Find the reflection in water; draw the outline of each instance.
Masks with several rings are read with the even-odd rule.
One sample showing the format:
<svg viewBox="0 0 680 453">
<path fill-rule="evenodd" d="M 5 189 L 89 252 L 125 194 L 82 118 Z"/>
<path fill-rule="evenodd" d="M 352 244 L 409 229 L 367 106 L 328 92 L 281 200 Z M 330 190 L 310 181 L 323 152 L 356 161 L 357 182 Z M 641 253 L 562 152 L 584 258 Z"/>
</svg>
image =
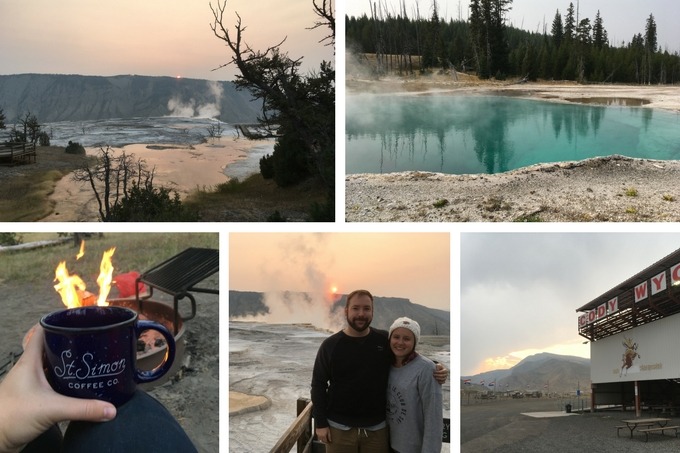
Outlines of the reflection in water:
<svg viewBox="0 0 680 453">
<path fill-rule="evenodd" d="M 476 173 L 498 173 L 537 163 L 584 159 L 591 157 L 615 154 L 662 159 L 680 159 L 680 132 L 678 115 L 644 108 L 608 107 L 554 103 L 495 96 L 402 96 L 348 95 L 346 101 L 346 173 L 380 173 L 412 170 L 433 171 L 453 174 Z"/>
<path fill-rule="evenodd" d="M 583 104 L 589 104 L 607 106 L 636 107 L 650 104 L 650 100 L 636 98 L 614 97 L 591 97 L 589 98 L 566 98 L 567 101 Z"/>
<path fill-rule="evenodd" d="M 648 131 L 648 129 L 652 119 L 653 111 L 652 109 L 639 109 L 642 117 L 642 121 L 645 131 Z"/>
<path fill-rule="evenodd" d="M 512 121 L 512 117 L 507 110 L 501 105 L 491 106 L 488 116 L 489 122 L 485 125 L 477 123 L 472 125 L 472 134 L 475 140 L 475 153 L 479 162 L 484 166 L 486 173 L 494 173 L 507 171 L 512 151 L 512 144 L 507 142 L 506 135 L 508 126 Z M 494 131 L 493 135 L 488 131 Z"/>
</svg>

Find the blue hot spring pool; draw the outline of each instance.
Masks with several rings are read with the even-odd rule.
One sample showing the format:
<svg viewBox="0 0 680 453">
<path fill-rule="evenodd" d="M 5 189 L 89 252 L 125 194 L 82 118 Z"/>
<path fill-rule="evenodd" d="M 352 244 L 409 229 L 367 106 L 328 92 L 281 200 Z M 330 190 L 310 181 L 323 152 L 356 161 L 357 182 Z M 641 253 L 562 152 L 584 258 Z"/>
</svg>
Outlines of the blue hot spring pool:
<svg viewBox="0 0 680 453">
<path fill-rule="evenodd" d="M 364 173 L 387 173 L 413 170 L 439 172 L 451 174 L 499 173 L 535 164 L 577 160 L 618 154 L 630 157 L 672 160 L 680 160 L 680 114 L 646 107 L 630 107 L 615 101 L 606 106 L 542 101 L 498 96 L 421 95 L 346 95 L 346 170 L 347 174 Z"/>
</svg>

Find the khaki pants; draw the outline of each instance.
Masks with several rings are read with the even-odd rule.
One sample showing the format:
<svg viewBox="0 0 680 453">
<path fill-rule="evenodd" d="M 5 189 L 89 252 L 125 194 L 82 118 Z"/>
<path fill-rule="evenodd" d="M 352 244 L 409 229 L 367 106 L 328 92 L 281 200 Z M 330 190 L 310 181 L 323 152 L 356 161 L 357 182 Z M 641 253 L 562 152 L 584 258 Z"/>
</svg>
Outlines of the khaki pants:
<svg viewBox="0 0 680 453">
<path fill-rule="evenodd" d="M 390 453 L 388 427 L 375 431 L 370 431 L 358 428 L 352 428 L 346 431 L 330 427 L 331 443 L 326 445 L 326 453 Z"/>
</svg>

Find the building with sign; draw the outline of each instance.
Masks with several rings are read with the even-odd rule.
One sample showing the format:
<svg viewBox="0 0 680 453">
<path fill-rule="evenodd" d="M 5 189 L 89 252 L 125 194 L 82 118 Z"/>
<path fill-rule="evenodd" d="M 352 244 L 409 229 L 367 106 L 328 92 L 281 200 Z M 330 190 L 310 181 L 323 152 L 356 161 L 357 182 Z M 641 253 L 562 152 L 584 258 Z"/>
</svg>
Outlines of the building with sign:
<svg viewBox="0 0 680 453">
<path fill-rule="evenodd" d="M 616 405 L 635 408 L 638 415 L 643 407 L 658 409 L 680 409 L 680 248 L 578 309 L 578 333 L 590 341 L 591 353 L 592 408 L 605 405 Z"/>
</svg>

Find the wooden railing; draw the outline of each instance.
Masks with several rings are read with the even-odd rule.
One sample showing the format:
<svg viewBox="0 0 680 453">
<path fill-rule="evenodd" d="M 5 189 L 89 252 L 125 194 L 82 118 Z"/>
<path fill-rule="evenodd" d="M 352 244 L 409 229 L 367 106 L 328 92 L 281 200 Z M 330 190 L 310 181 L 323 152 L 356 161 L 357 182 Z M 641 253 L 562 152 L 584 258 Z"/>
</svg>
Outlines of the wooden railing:
<svg viewBox="0 0 680 453">
<path fill-rule="evenodd" d="M 270 451 L 270 453 L 289 453 L 293 447 L 297 442 L 297 453 L 309 453 L 313 451 L 312 413 L 312 404 L 310 400 L 301 398 L 297 400 L 297 418 L 286 431 L 276 444 Z"/>
<path fill-rule="evenodd" d="M 12 165 L 16 163 L 36 162 L 36 148 L 35 143 L 0 143 L 0 158 L 4 163 L 8 163 Z"/>
<path fill-rule="evenodd" d="M 308 399 L 299 398 L 297 401 L 297 418 L 286 431 L 276 444 L 270 451 L 270 453 L 289 453 L 297 442 L 297 453 L 309 453 L 324 452 L 323 444 L 313 441 L 314 435 L 312 431 L 312 402 Z M 444 422 L 442 440 L 445 443 L 450 443 L 450 419 L 444 417 Z"/>
</svg>

